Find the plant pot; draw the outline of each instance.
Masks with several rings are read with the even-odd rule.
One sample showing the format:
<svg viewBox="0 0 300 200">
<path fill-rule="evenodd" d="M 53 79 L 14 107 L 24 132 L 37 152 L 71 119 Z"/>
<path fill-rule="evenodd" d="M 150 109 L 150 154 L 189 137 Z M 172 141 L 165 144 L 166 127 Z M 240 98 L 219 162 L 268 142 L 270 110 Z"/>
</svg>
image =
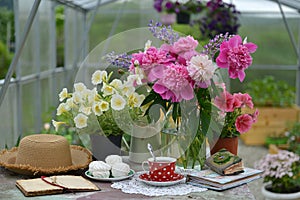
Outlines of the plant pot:
<svg viewBox="0 0 300 200">
<path fill-rule="evenodd" d="M 178 25 L 179 24 L 189 24 L 190 22 L 190 15 L 191 14 L 185 13 L 179 12 L 181 13 L 177 13 L 176 17 Z"/>
<path fill-rule="evenodd" d="M 108 155 L 121 155 L 121 147 L 122 135 L 116 135 L 118 136 L 112 135 L 111 135 L 107 137 L 103 135 L 93 134 L 91 135 L 90 136 L 91 144 L 91 148 L 94 159 L 103 161 Z"/>
<path fill-rule="evenodd" d="M 238 149 L 238 137 L 233 137 L 231 138 L 219 138 L 215 144 L 212 144 L 210 141 L 210 151 L 211 155 L 212 155 L 221 149 L 224 148 L 231 152 L 232 154 L 237 155 Z"/>
<path fill-rule="evenodd" d="M 162 13 L 160 16 L 160 20 L 163 25 L 171 25 L 175 23 L 176 21 L 176 14 L 174 13 Z"/>
<path fill-rule="evenodd" d="M 268 184 L 264 184 L 261 189 L 261 191 L 266 200 L 283 200 L 283 199 L 285 200 L 300 199 L 300 191 L 293 193 L 278 193 L 272 192 L 266 189 L 267 186 L 268 188 Z"/>
</svg>

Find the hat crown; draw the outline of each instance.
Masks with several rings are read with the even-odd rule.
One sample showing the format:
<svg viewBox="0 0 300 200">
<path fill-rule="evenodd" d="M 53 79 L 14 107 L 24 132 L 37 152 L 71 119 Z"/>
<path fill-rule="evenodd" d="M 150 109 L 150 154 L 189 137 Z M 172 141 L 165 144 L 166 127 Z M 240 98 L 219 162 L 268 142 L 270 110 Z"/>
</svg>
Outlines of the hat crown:
<svg viewBox="0 0 300 200">
<path fill-rule="evenodd" d="M 34 134 L 36 135 L 25 136 L 20 142 L 18 153 L 16 159 L 16 164 L 24 165 L 28 165 L 47 169 L 48 168 L 52 168 L 67 167 L 72 165 L 72 159 L 71 155 L 70 146 L 68 142 L 65 137 L 57 135 L 47 134 Z"/>
</svg>

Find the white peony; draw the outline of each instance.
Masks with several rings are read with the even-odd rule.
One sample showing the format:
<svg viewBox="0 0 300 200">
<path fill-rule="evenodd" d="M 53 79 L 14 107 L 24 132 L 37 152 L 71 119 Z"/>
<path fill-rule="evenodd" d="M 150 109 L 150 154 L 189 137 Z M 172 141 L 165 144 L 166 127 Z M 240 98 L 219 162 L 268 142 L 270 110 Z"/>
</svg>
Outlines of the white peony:
<svg viewBox="0 0 300 200">
<path fill-rule="evenodd" d="M 88 117 L 85 115 L 81 113 L 80 113 L 74 118 L 75 126 L 78 128 L 82 128 L 87 127 L 87 121 Z"/>
<path fill-rule="evenodd" d="M 192 57 L 187 68 L 188 72 L 192 79 L 196 81 L 196 83 L 204 83 L 209 84 L 209 82 L 212 78 L 217 67 L 213 64 L 212 60 L 209 59 L 207 55 L 199 55 Z"/>
</svg>

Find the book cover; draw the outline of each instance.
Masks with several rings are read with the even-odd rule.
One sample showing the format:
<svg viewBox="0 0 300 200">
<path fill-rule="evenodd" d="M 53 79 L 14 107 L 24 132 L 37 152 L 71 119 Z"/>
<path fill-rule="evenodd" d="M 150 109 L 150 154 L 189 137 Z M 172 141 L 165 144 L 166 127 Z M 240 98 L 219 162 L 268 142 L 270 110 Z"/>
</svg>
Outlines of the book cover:
<svg viewBox="0 0 300 200">
<path fill-rule="evenodd" d="M 226 149 L 222 149 L 220 150 L 208 158 L 206 159 L 205 164 L 214 171 L 222 175 L 228 175 L 237 174 L 243 172 L 243 166 L 242 159 L 236 155 L 233 154 Z"/>
<path fill-rule="evenodd" d="M 17 180 L 16 185 L 22 192 L 25 196 L 35 196 L 42 195 L 59 194 L 69 192 L 79 192 L 96 191 L 100 190 L 95 184 L 81 176 L 67 175 L 61 175 L 57 176 L 44 177 L 38 178 Z"/>
<path fill-rule="evenodd" d="M 208 170 L 204 170 L 190 174 L 187 177 L 187 183 L 196 184 L 200 186 L 204 186 L 211 189 L 219 190 L 223 190 L 241 185 L 242 184 L 261 178 L 261 175 L 262 171 L 260 170 L 255 169 L 251 168 L 244 168 L 244 172 L 241 173 L 236 175 L 221 175 L 209 169 Z"/>
</svg>

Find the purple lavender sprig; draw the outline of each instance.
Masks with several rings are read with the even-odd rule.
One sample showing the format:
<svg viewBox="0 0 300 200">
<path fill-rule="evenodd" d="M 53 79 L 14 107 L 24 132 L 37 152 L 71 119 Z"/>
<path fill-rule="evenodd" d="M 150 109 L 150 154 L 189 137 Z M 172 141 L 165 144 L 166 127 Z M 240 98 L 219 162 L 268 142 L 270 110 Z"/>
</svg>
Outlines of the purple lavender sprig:
<svg viewBox="0 0 300 200">
<path fill-rule="evenodd" d="M 222 33 L 215 36 L 214 38 L 209 41 L 209 43 L 204 46 L 204 51 L 203 49 L 202 53 L 208 55 L 212 60 L 217 52 L 218 52 L 221 45 L 223 41 L 226 41 L 230 39 L 233 35 L 229 35 L 229 33 L 227 32 L 224 34 L 222 34 Z"/>
<path fill-rule="evenodd" d="M 117 54 L 113 51 L 109 53 L 105 56 L 106 61 L 110 63 L 115 66 L 120 66 L 118 67 L 126 68 L 128 69 L 131 64 L 131 60 L 132 56 L 127 54 L 128 53 Z"/>
<path fill-rule="evenodd" d="M 152 32 L 153 36 L 157 38 L 162 41 L 171 45 L 179 39 L 179 34 L 175 32 L 174 31 L 171 27 L 172 26 L 167 26 L 163 25 L 159 22 L 154 23 L 152 19 L 148 25 L 150 31 Z"/>
</svg>

